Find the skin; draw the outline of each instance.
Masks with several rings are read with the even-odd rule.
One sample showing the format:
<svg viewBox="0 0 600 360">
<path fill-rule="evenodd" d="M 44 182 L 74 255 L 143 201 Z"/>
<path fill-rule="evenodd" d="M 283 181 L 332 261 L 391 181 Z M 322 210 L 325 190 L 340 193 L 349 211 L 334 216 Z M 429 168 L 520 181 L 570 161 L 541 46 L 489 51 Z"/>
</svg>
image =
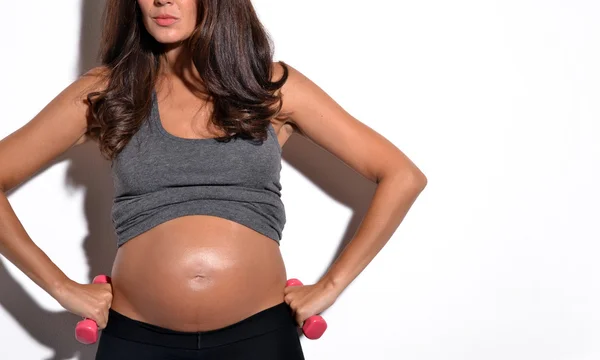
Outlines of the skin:
<svg viewBox="0 0 600 360">
<path fill-rule="evenodd" d="M 113 267 L 111 284 L 80 284 L 68 278 L 29 237 L 7 200 L 5 193 L 32 176 L 66 151 L 87 141 L 85 95 L 106 85 L 98 81 L 98 75 L 105 71 L 102 67 L 94 68 L 68 86 L 29 122 L 0 141 L 0 252 L 73 314 L 94 319 L 101 329 L 105 327 L 110 306 L 132 318 L 183 331 L 202 331 L 226 326 L 282 301 L 289 303 L 300 326 L 308 316 L 320 313 L 332 305 L 343 291 L 364 269 L 389 240 L 426 184 L 426 177 L 405 154 L 384 137 L 349 114 L 318 86 L 299 71 L 288 65 L 290 71 L 288 80 L 281 90 L 284 96 L 283 111 L 291 114 L 287 120 L 272 122 L 282 148 L 293 133 L 304 136 L 331 153 L 378 186 L 371 204 L 355 236 L 323 277 L 314 284 L 285 288 L 286 273 L 277 242 L 242 225 L 218 217 L 195 215 L 182 217 L 168 221 L 132 239 L 119 249 Z M 159 1 L 138 0 L 148 32 L 166 47 L 166 53 L 162 63 L 162 74 L 156 87 L 161 119 L 166 130 L 174 135 L 185 138 L 216 137 L 218 130 L 209 128 L 207 118 L 210 105 L 202 94 L 200 78 L 180 42 L 191 34 L 196 23 L 196 0 Z M 181 19 L 169 28 L 158 26 L 151 18 L 161 13 L 169 13 Z M 281 77 L 283 71 L 279 63 L 273 63 L 273 81 Z M 190 89 L 190 83 L 198 84 Z"/>
</svg>

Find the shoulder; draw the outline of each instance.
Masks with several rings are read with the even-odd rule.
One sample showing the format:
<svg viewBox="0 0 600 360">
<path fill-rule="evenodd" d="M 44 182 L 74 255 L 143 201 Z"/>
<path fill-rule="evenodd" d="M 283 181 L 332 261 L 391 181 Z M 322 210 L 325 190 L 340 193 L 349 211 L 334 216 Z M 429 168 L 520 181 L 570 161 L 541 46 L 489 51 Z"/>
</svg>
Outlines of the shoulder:
<svg viewBox="0 0 600 360">
<path fill-rule="evenodd" d="M 301 130 L 298 126 L 298 117 L 308 110 L 314 110 L 318 112 L 331 109 L 338 106 L 328 94 L 307 76 L 293 66 L 286 62 L 281 61 L 273 63 L 273 81 L 281 79 L 284 74 L 287 78 L 280 90 L 282 96 L 283 102 L 281 111 L 287 115 L 289 123 L 293 125 L 295 131 Z"/>
<path fill-rule="evenodd" d="M 286 123 L 292 126 L 294 131 L 298 130 L 291 117 L 303 104 L 297 100 L 302 96 L 302 91 L 307 91 L 306 84 L 311 83 L 309 79 L 297 69 L 288 63 L 283 61 L 277 61 L 272 63 L 272 74 L 271 81 L 274 82 L 279 81 L 285 78 L 285 82 L 278 91 L 282 97 L 282 104 L 281 113 L 285 115 Z"/>
<path fill-rule="evenodd" d="M 287 62 L 280 61 L 276 62 L 273 62 L 272 81 L 277 81 L 286 76 L 286 80 L 280 90 L 282 96 L 289 101 L 284 101 L 284 107 L 288 105 L 287 110 L 293 111 L 294 109 L 288 106 L 292 104 L 307 91 L 314 92 L 320 89 L 305 75 Z"/>
<path fill-rule="evenodd" d="M 307 79 L 301 72 L 288 63 L 283 61 L 277 61 L 272 63 L 272 73 L 271 80 L 272 82 L 279 81 L 285 77 L 285 82 L 280 90 L 282 94 L 293 90 L 291 89 L 300 82 Z"/>
<path fill-rule="evenodd" d="M 82 74 L 65 89 L 61 95 L 66 100 L 70 100 L 74 102 L 79 106 L 84 106 L 88 104 L 87 99 L 87 95 L 92 92 L 97 92 L 105 90 L 108 84 L 110 72 L 105 66 L 99 66 L 90 69 Z"/>
<path fill-rule="evenodd" d="M 89 105 L 88 98 L 88 94 L 97 92 L 104 91 L 108 85 L 110 70 L 105 66 L 98 66 L 90 69 L 85 72 L 78 77 L 77 80 L 72 83 L 68 92 L 69 93 L 73 103 L 82 108 L 82 112 L 87 113 Z M 93 140 L 87 130 L 78 140 L 75 145 L 78 145 L 86 142 L 89 140 Z M 86 128 L 87 126 L 87 120 L 89 120 L 86 115 Z"/>
<path fill-rule="evenodd" d="M 71 109 L 81 112 L 87 112 L 88 103 L 87 98 L 88 94 L 92 92 L 97 92 L 105 90 L 108 83 L 109 76 L 109 72 L 106 67 L 99 66 L 91 69 L 82 74 L 61 92 L 54 100 L 54 102 L 61 106 L 66 110 Z"/>
<path fill-rule="evenodd" d="M 99 78 L 108 76 L 110 74 L 110 70 L 107 66 L 103 65 L 93 67 L 82 74 L 82 76 L 93 77 Z"/>
<path fill-rule="evenodd" d="M 90 69 L 85 72 L 78 78 L 77 82 L 83 90 L 89 90 L 89 92 L 102 91 L 107 88 L 110 75 L 110 69 L 105 66 L 98 66 Z"/>
<path fill-rule="evenodd" d="M 272 73 L 271 80 L 272 82 L 279 81 L 285 74 L 286 70 L 290 71 L 289 70 L 290 66 L 286 63 L 282 61 L 273 61 L 271 65 L 271 75 Z"/>
</svg>

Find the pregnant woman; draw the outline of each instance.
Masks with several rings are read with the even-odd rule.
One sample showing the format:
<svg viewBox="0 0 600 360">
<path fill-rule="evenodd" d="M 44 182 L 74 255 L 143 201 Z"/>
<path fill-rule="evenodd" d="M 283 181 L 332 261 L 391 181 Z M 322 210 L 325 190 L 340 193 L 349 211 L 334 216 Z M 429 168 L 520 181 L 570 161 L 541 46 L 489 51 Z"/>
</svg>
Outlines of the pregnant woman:
<svg viewBox="0 0 600 360">
<path fill-rule="evenodd" d="M 104 16 L 101 65 L 75 80 L 27 124 L 0 141 L 0 252 L 72 313 L 95 320 L 101 330 L 96 360 L 144 359 L 304 359 L 297 329 L 308 317 L 323 312 L 383 248 L 425 186 L 426 178 L 400 150 L 380 135 L 351 116 L 315 84 L 290 65 L 273 61 L 271 44 L 249 0 L 107 0 Z M 27 235 L 4 195 L 66 151 L 87 141 L 95 141 L 101 154 L 110 161 L 115 190 L 112 216 L 118 247 L 109 284 L 80 284 L 68 278 Z M 287 216 L 281 198 L 280 170 L 283 145 L 294 132 L 305 136 L 378 185 L 372 203 L 353 240 L 318 283 L 286 288 L 287 277 L 279 246 Z"/>
</svg>

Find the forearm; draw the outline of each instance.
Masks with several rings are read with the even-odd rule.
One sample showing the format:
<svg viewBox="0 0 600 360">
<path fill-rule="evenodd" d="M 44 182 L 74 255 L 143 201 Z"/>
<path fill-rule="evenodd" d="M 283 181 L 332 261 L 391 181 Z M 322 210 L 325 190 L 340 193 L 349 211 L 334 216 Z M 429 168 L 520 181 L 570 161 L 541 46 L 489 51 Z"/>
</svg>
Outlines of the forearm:
<svg viewBox="0 0 600 360">
<path fill-rule="evenodd" d="M 423 176 L 399 175 L 385 177 L 379 182 L 371 203 L 355 235 L 321 280 L 327 283 L 339 294 L 360 274 L 386 244 L 405 217 L 410 208 L 424 188 L 426 181 Z"/>
<path fill-rule="evenodd" d="M 56 298 L 62 287 L 69 279 L 31 239 L 26 232 L 10 204 L 5 194 L 0 191 L 0 253 L 38 285 L 52 296 Z"/>
</svg>

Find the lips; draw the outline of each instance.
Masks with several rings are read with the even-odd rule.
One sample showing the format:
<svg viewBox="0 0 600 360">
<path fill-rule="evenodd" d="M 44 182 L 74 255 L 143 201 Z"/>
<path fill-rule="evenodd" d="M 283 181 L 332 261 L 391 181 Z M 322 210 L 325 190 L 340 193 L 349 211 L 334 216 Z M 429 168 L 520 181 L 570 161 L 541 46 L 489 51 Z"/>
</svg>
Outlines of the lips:
<svg viewBox="0 0 600 360">
<path fill-rule="evenodd" d="M 179 20 L 180 19 L 172 15 L 166 14 L 162 14 L 152 18 L 158 25 L 163 26 L 167 26 L 171 25 Z"/>
<path fill-rule="evenodd" d="M 172 15 L 166 14 L 161 14 L 163 15 L 159 15 L 155 17 L 152 18 L 156 19 L 178 19 L 178 18 Z"/>
</svg>

